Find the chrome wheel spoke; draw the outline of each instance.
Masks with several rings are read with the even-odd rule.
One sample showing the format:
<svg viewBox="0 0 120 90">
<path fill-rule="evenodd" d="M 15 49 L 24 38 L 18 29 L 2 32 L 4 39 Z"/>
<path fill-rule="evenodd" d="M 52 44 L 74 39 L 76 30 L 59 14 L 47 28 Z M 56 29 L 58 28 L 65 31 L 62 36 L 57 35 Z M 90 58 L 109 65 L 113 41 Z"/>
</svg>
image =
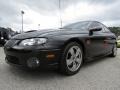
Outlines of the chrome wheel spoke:
<svg viewBox="0 0 120 90">
<path fill-rule="evenodd" d="M 75 70 L 77 66 L 77 65 L 74 61 L 73 64 L 72 69 Z"/>
<path fill-rule="evenodd" d="M 74 62 L 70 59 L 67 60 L 67 65 L 70 65 Z"/>
<path fill-rule="evenodd" d="M 79 65 L 81 62 L 80 58 L 77 58 L 76 61 Z"/>
<path fill-rule="evenodd" d="M 69 51 L 72 56 L 75 54 L 73 48 L 71 48 L 70 51 Z"/>
<path fill-rule="evenodd" d="M 80 54 L 80 50 L 78 48 L 75 55 L 76 57 Z"/>
</svg>

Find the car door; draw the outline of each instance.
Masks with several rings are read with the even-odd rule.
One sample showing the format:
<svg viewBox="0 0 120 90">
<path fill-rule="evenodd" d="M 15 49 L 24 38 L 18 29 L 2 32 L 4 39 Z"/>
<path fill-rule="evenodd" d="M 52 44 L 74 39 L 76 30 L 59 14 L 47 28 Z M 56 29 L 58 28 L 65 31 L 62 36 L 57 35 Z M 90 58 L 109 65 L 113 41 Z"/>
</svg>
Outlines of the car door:
<svg viewBox="0 0 120 90">
<path fill-rule="evenodd" d="M 90 36 L 88 38 L 90 42 L 87 47 L 88 52 L 89 56 L 89 57 L 93 57 L 98 56 L 103 54 L 105 50 L 104 45 L 104 41 L 106 38 L 106 36 L 103 32 L 104 28 L 102 26 L 99 22 L 92 22 L 90 26 L 88 27 L 91 28 L 100 27 L 103 29 L 100 31 L 94 31 L 92 35 L 88 35 Z"/>
</svg>

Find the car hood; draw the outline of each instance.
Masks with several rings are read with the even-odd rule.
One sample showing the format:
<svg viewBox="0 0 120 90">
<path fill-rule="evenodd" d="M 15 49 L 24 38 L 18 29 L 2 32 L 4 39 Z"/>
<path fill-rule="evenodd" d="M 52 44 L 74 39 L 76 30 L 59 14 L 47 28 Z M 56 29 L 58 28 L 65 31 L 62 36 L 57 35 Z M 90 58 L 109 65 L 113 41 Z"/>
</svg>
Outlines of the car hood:
<svg viewBox="0 0 120 90">
<path fill-rule="evenodd" d="M 66 29 L 49 29 L 45 30 L 41 30 L 39 31 L 29 32 L 25 33 L 16 35 L 17 36 L 12 37 L 12 39 L 24 39 L 31 38 L 40 37 L 44 37 L 55 36 L 64 35 L 71 34 L 80 33 L 80 32 L 81 31 L 81 34 L 82 33 L 86 32 L 83 30 L 77 31 L 76 29 L 76 31 L 72 30 L 68 29 L 70 30 Z"/>
</svg>

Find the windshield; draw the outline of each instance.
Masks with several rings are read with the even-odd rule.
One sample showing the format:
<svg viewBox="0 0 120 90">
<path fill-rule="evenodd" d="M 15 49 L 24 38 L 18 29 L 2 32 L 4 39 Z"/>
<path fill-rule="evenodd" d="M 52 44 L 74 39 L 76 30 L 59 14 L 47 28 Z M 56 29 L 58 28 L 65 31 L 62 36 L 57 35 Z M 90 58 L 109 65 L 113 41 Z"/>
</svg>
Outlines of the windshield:
<svg viewBox="0 0 120 90">
<path fill-rule="evenodd" d="M 89 27 L 90 23 L 89 21 L 85 21 L 83 22 L 79 22 L 70 24 L 63 27 L 63 28 L 68 29 L 87 29 Z"/>
</svg>

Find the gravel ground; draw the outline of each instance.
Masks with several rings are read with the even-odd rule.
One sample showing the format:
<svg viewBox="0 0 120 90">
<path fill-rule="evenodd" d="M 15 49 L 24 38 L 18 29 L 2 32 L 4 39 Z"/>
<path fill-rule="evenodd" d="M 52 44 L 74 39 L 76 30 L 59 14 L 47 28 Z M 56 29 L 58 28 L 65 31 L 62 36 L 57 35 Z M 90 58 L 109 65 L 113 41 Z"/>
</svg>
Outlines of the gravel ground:
<svg viewBox="0 0 120 90">
<path fill-rule="evenodd" d="M 79 73 L 75 75 L 71 76 L 65 76 L 55 71 L 50 71 L 44 70 L 46 71 L 40 71 L 32 72 L 19 69 L 12 67 L 5 63 L 4 59 L 5 57 L 4 53 L 2 48 L 0 48 L 0 90 L 120 90 L 120 49 L 118 49 L 118 53 L 117 57 L 113 58 L 109 57 L 106 57 L 102 59 L 94 61 L 84 64 Z"/>
</svg>

